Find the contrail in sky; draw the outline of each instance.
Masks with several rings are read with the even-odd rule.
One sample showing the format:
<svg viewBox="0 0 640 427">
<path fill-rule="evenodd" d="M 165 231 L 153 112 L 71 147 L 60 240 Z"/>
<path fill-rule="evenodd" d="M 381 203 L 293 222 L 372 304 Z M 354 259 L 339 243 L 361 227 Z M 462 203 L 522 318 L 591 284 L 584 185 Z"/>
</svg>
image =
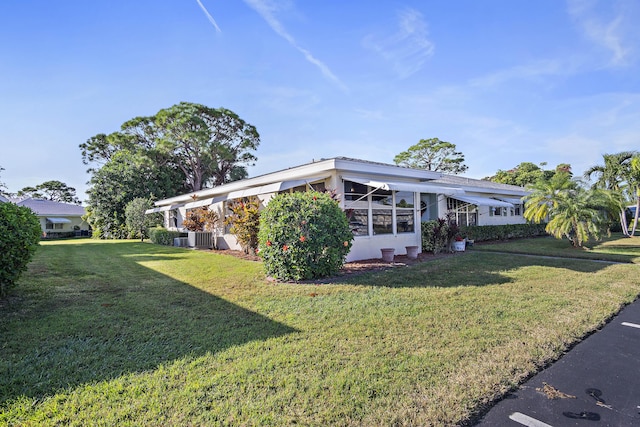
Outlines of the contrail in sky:
<svg viewBox="0 0 640 427">
<path fill-rule="evenodd" d="M 300 46 L 291 34 L 290 35 L 280 21 L 275 17 L 275 8 L 273 4 L 264 0 L 243 0 L 247 4 L 257 12 L 278 35 L 287 41 L 290 45 L 303 54 L 306 60 L 317 67 L 323 75 L 342 89 L 343 91 L 348 92 L 348 88 L 340 80 L 329 68 L 327 65 L 312 55 L 310 51 Z"/>
<path fill-rule="evenodd" d="M 200 0 L 196 0 L 198 4 L 205 14 L 206 15 L 208 19 L 215 28 L 218 33 L 222 33 L 216 22 L 212 16 L 207 10 Z"/>
</svg>

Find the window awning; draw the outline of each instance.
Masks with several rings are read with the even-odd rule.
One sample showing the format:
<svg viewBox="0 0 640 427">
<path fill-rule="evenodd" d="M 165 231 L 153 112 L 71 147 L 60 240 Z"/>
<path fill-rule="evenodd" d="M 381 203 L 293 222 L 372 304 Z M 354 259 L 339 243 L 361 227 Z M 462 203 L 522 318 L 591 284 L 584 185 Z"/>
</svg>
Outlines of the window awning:
<svg viewBox="0 0 640 427">
<path fill-rule="evenodd" d="M 524 204 L 524 203 L 521 198 L 514 198 L 498 197 L 498 199 L 503 201 L 509 203 L 516 205 L 520 204 Z"/>
<path fill-rule="evenodd" d="M 66 218 L 54 217 L 46 217 L 46 220 L 51 223 L 56 224 L 58 224 L 71 223 L 72 221 Z"/>
<path fill-rule="evenodd" d="M 163 212 L 179 208 L 185 206 L 185 204 L 175 204 L 173 205 L 168 205 L 154 208 L 146 210 L 144 214 L 149 214 L 154 213 Z"/>
<path fill-rule="evenodd" d="M 453 198 L 458 200 L 479 206 L 507 207 L 513 207 L 514 204 L 495 199 L 486 197 L 465 195 L 454 195 Z"/>
<path fill-rule="evenodd" d="M 207 206 L 226 200 L 226 197 L 222 197 L 218 196 L 220 197 L 216 197 L 199 200 L 192 202 L 190 202 L 183 205 L 187 209 L 191 209 L 200 207 L 205 206 Z"/>
<path fill-rule="evenodd" d="M 366 178 L 356 177 L 342 176 L 343 180 L 351 181 L 372 187 L 385 190 L 417 192 L 422 193 L 426 193 L 443 194 L 449 196 L 460 194 L 464 194 L 464 190 L 457 187 L 449 187 L 438 185 L 434 185 L 427 183 L 392 181 L 386 180 L 382 181 L 372 180 Z"/>
<path fill-rule="evenodd" d="M 226 199 L 230 200 L 264 194 L 275 193 L 297 187 L 303 185 L 308 185 L 312 183 L 326 179 L 329 176 L 321 176 L 317 177 L 314 177 L 296 180 L 282 181 L 258 187 L 254 187 L 229 193 L 226 197 Z"/>
</svg>

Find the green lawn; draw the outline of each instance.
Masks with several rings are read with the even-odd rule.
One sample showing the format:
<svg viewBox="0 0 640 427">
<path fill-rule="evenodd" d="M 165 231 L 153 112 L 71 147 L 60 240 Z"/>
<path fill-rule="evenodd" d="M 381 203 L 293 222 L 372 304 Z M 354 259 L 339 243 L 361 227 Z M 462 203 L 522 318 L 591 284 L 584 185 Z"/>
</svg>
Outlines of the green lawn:
<svg viewBox="0 0 640 427">
<path fill-rule="evenodd" d="M 606 237 L 599 241 L 590 241 L 581 248 L 573 248 L 566 238 L 561 240 L 550 237 L 523 239 L 499 243 L 491 242 L 478 244 L 472 249 L 483 251 L 500 252 L 504 251 L 513 253 L 532 254 L 570 258 L 578 258 L 633 263 L 640 263 L 640 237 L 626 238 L 620 233 L 615 233 L 610 237 Z"/>
<path fill-rule="evenodd" d="M 140 243 L 84 240 L 45 242 L 9 300 L 0 303 L 0 425 L 342 425 L 450 425 L 474 418 L 490 402 L 553 359 L 640 294 L 636 264 L 599 264 L 591 261 L 510 256 L 477 250 L 425 263 L 359 276 L 332 285 L 274 284 L 265 280 L 260 263 L 244 261 L 229 256 Z M 605 242 L 619 254 L 636 259 L 638 247 L 619 248 L 625 240 Z"/>
</svg>

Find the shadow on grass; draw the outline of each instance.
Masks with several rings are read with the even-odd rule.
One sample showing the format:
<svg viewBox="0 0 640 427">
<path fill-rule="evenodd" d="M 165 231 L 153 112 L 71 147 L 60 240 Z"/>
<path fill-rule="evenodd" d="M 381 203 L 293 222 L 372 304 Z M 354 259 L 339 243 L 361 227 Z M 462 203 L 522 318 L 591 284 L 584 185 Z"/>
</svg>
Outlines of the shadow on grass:
<svg viewBox="0 0 640 427">
<path fill-rule="evenodd" d="M 540 266 L 570 270 L 583 273 L 594 273 L 608 267 L 607 263 L 595 262 L 591 260 L 573 260 L 550 258 L 545 258 L 516 254 L 491 253 L 490 251 L 476 252 L 470 252 L 464 254 L 426 261 L 409 266 L 394 267 L 383 271 L 366 273 L 339 281 L 344 284 L 400 288 L 431 287 L 483 286 L 504 284 L 514 282 L 514 279 L 505 273 L 517 269 L 525 267 Z"/>
<path fill-rule="evenodd" d="M 109 276 L 110 265 L 99 271 L 100 257 L 88 247 L 70 251 L 69 245 L 65 245 L 65 256 L 75 255 L 79 258 L 71 270 L 77 273 L 77 263 L 86 263 L 85 271 L 72 277 L 34 267 L 31 280 L 15 289 L 13 297 L 1 306 L 0 341 L 0 406 L 22 396 L 37 399 L 57 393 L 66 388 L 115 378 L 124 374 L 143 372 L 185 357 L 194 358 L 222 351 L 230 347 L 281 336 L 297 331 L 292 328 L 138 264 L 138 260 L 175 260 L 181 256 L 172 249 L 151 249 L 152 255 L 133 256 L 112 244 L 105 257 L 120 266 Z M 45 264 L 60 262 L 53 249 L 49 249 Z"/>
</svg>

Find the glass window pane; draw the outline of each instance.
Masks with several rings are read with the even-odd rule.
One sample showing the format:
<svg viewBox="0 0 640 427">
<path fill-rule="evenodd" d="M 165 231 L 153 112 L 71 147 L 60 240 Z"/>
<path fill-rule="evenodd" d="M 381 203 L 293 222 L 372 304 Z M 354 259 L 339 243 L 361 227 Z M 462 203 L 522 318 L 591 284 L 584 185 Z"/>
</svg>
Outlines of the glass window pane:
<svg viewBox="0 0 640 427">
<path fill-rule="evenodd" d="M 350 229 L 354 236 L 363 236 L 368 235 L 368 209 L 347 209 L 345 212 L 347 216 L 349 223 Z"/>
<path fill-rule="evenodd" d="M 397 233 L 414 233 L 414 211 L 407 209 L 398 209 L 396 213 L 397 229 Z"/>
<path fill-rule="evenodd" d="M 372 217 L 373 229 L 374 235 L 385 234 L 390 234 L 393 232 L 392 225 L 392 209 L 374 209 Z"/>
<path fill-rule="evenodd" d="M 415 194 L 412 192 L 401 191 L 397 191 L 395 197 L 396 203 L 396 207 L 401 208 L 414 208 L 414 198 Z"/>
</svg>

